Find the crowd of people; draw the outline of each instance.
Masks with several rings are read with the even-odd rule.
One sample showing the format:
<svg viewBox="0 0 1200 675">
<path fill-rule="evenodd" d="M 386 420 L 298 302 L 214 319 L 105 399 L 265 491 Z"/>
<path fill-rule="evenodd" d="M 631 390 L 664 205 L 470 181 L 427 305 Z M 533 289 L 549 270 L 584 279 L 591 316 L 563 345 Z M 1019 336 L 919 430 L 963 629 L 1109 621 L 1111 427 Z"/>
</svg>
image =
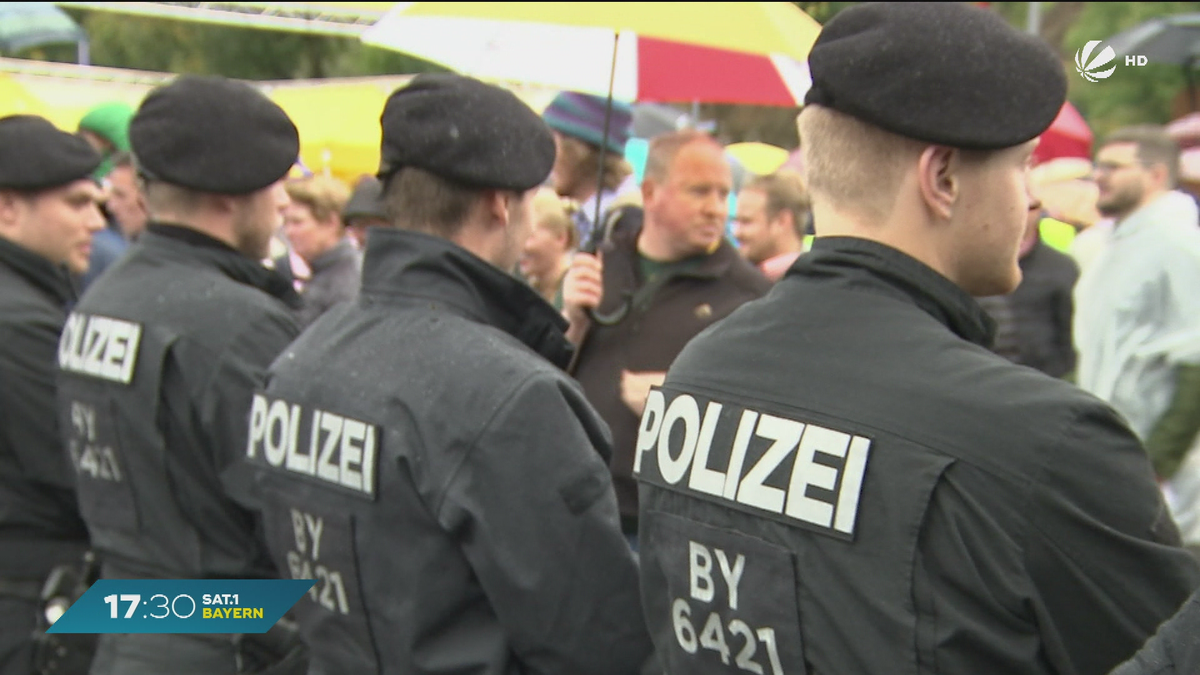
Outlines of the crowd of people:
<svg viewBox="0 0 1200 675">
<path fill-rule="evenodd" d="M 289 116 L 249 84 L 184 74 L 151 92 L 138 108 L 102 105 L 69 133 L 34 115 L 0 118 L 0 674 L 470 673 L 1018 673 L 1164 675 L 1200 668 L 1200 452 L 1200 281 L 1200 208 L 1178 188 L 1179 146 L 1160 126 L 1122 128 L 1098 145 L 1093 172 L 1101 215 L 1085 258 L 1029 189 L 1031 151 L 1066 99 L 1066 72 L 1049 47 L 968 3 L 869 3 L 844 10 L 824 28 L 809 57 L 813 84 L 798 119 L 805 171 L 780 170 L 735 184 L 721 143 L 690 129 L 653 137 L 640 182 L 623 157 L 632 118 L 627 104 L 563 91 L 540 116 L 505 89 L 455 74 L 420 75 L 391 95 L 381 115 L 380 171 L 350 186 L 326 175 L 294 176 L 300 138 Z M 99 579 L 313 579 L 318 583 L 266 634 L 111 634 L 73 643 L 46 634 L 48 593 Z"/>
</svg>

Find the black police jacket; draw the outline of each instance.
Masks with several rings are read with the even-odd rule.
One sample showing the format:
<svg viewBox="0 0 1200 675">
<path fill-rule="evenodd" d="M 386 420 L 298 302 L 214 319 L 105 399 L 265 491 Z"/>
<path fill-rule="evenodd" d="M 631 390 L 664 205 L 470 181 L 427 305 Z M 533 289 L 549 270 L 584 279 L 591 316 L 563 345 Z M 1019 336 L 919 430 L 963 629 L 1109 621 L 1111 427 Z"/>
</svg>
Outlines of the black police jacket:
<svg viewBox="0 0 1200 675">
<path fill-rule="evenodd" d="M 587 403 L 579 386 L 560 371 L 570 354 L 561 317 L 530 288 L 446 240 L 411 232 L 373 227 L 368 238 L 360 299 L 329 310 L 274 362 L 264 394 L 255 398 L 247 451 L 259 474 L 268 539 L 275 560 L 296 578 L 317 578 L 317 585 L 294 609 L 311 654 L 311 673 L 625 674 L 634 672 L 652 651 L 639 602 L 635 562 L 620 532 L 614 495 L 604 456 L 611 442 L 606 427 Z"/>
<path fill-rule="evenodd" d="M 63 448 L 55 412 L 55 364 L 58 340 L 69 305 L 75 301 L 75 293 L 66 270 L 6 239 L 0 238 L 0 552 L 0 579 L 42 580 L 56 564 L 77 562 L 87 546 L 87 532 L 79 514 L 74 489 L 74 478 Z"/>
<path fill-rule="evenodd" d="M 652 634 L 672 673 L 731 672 L 724 662 L 767 673 L 1049 673 L 1099 675 L 1131 655 L 1200 583 L 1200 568 L 1181 547 L 1140 443 L 1112 409 L 1079 389 L 989 353 L 991 324 L 968 294 L 923 264 L 886 246 L 856 238 L 825 238 L 799 260 L 765 299 L 748 304 L 688 344 L 646 405 L 634 460 L 640 484 L 643 597 Z"/>
<path fill-rule="evenodd" d="M 1131 659 L 1114 670 L 1112 675 L 1188 675 L 1200 672 L 1200 592 L 1196 592 L 1176 615 L 1160 626 L 1158 631 Z"/>
<path fill-rule="evenodd" d="M 270 361 L 300 332 L 293 311 L 300 299 L 282 278 L 216 240 L 186 227 L 153 223 L 127 254 L 92 286 L 68 318 L 59 349 L 60 382 L 58 408 L 71 452 L 75 455 L 80 505 L 106 576 L 166 578 L 245 577 L 275 576 L 275 572 L 258 534 L 244 473 L 229 470 L 245 453 L 248 414 L 253 393 L 261 385 Z"/>
</svg>

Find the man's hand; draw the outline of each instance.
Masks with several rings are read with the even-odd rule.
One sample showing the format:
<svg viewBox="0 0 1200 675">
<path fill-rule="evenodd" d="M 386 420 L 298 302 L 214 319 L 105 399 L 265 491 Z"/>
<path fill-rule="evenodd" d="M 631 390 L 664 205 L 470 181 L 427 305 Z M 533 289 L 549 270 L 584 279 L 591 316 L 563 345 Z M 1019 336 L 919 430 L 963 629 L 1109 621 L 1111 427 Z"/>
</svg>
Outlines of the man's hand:
<svg viewBox="0 0 1200 675">
<path fill-rule="evenodd" d="M 652 386 L 661 386 L 665 380 L 666 372 L 656 372 L 652 371 L 640 372 L 633 372 L 622 369 L 621 384 L 621 398 L 625 405 L 639 417 L 642 415 L 645 403 Z"/>
<path fill-rule="evenodd" d="M 602 263 L 598 257 L 585 253 L 575 253 L 563 283 L 563 315 L 570 325 L 565 336 L 572 342 L 578 345 L 590 322 L 586 310 L 598 308 L 603 298 Z"/>
</svg>

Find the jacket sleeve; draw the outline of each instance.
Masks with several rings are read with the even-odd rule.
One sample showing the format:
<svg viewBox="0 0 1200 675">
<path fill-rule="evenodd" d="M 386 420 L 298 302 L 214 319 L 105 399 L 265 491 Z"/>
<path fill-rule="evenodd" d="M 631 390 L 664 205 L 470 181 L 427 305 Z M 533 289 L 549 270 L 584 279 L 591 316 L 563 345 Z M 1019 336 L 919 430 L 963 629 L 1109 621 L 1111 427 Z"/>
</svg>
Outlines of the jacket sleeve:
<svg viewBox="0 0 1200 675">
<path fill-rule="evenodd" d="M 1172 478 L 1182 463 L 1200 430 L 1200 365 L 1181 364 L 1175 367 L 1175 389 L 1167 409 L 1156 423 L 1146 441 L 1146 449 L 1156 472 L 1162 478 Z"/>
<path fill-rule="evenodd" d="M 1196 592 L 1175 616 L 1161 626 L 1158 631 L 1131 659 L 1114 670 L 1111 675 L 1182 675 L 1200 672 L 1200 592 Z"/>
<path fill-rule="evenodd" d="M 1167 510 L 1144 452 L 1134 435 L 1110 407 L 1084 402 L 1070 418 L 1055 444 L 1046 448 L 1041 475 L 1035 486 L 1029 512 L 1030 532 L 1025 545 L 1025 563 L 1035 588 L 1032 603 L 1046 646 L 1047 658 L 1062 672 L 1103 673 L 1131 655 L 1164 619 L 1170 617 L 1200 583 L 1200 568 L 1194 558 L 1180 546 L 1179 534 Z"/>
<path fill-rule="evenodd" d="M 7 436 L 5 444 L 14 451 L 16 460 L 26 478 L 72 492 L 76 486 L 57 420 L 56 383 L 58 329 L 49 321 L 31 317 L 23 319 L 8 317 L 14 322 L 0 327 L 0 379 L 4 380 L 0 392 L 0 407 L 4 423 L 0 427 L 0 432 Z"/>
<path fill-rule="evenodd" d="M 451 479 L 436 517 L 458 539 L 510 640 L 524 673 L 547 674 L 615 675 L 635 673 L 651 654 L 652 647 L 641 610 L 636 562 L 619 528 L 616 501 L 608 471 L 596 448 L 609 442 L 606 428 L 585 401 L 577 385 L 555 375 L 542 372 L 519 384 L 494 414 Z"/>
<path fill-rule="evenodd" d="M 249 472 L 236 470 L 237 463 L 245 454 L 251 405 L 254 391 L 263 386 L 268 368 L 275 358 L 299 334 L 295 321 L 281 312 L 277 314 L 270 314 L 244 324 L 203 378 L 203 385 L 194 402 L 198 425 L 207 449 L 207 453 L 230 496 L 244 502 L 253 495 Z"/>
<path fill-rule="evenodd" d="M 1055 376 L 1066 376 L 1072 374 L 1076 368 L 1077 359 L 1073 335 L 1074 300 L 1073 289 L 1078 279 L 1078 269 L 1070 258 L 1063 256 L 1063 268 L 1060 281 L 1055 288 L 1053 327 L 1054 333 L 1052 337 L 1056 355 Z"/>
<path fill-rule="evenodd" d="M 1200 295 L 1194 290 L 1200 283 L 1200 236 L 1174 238 L 1165 244 L 1165 251 L 1158 263 L 1161 269 L 1156 288 L 1162 313 L 1159 319 L 1162 323 L 1160 334 L 1164 337 L 1154 346 L 1167 365 L 1174 367 L 1175 388 L 1171 401 L 1155 424 L 1146 440 L 1147 449 L 1160 476 L 1168 478 L 1174 475 L 1200 429 L 1200 372 Z"/>
</svg>

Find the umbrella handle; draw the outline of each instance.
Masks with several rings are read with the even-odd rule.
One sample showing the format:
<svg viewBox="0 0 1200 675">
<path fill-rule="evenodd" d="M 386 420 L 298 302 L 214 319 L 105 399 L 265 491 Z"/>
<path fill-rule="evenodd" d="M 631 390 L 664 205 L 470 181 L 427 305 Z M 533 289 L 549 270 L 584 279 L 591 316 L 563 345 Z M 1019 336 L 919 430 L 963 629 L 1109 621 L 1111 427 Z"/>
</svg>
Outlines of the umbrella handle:
<svg viewBox="0 0 1200 675">
<path fill-rule="evenodd" d="M 601 212 L 601 202 L 600 195 L 603 190 L 606 145 L 610 132 L 611 119 L 613 103 L 613 94 L 617 61 L 617 52 L 619 44 L 619 31 L 614 31 L 614 42 L 609 85 L 606 101 L 603 126 L 603 133 L 598 160 L 597 196 L 594 207 L 593 227 L 599 226 Z"/>
<path fill-rule="evenodd" d="M 606 146 L 610 132 L 617 53 L 619 42 L 619 31 L 614 31 L 614 42 L 609 85 L 605 108 L 602 143 L 598 155 L 598 168 L 597 191 L 592 222 L 593 226 L 593 235 L 585 248 L 586 252 L 595 254 L 599 248 L 605 225 L 601 221 L 601 202 L 600 195 L 603 191 Z M 631 303 L 628 297 L 613 313 L 601 314 L 590 308 L 587 312 L 592 321 L 603 326 L 612 326 L 618 324 L 628 315 Z"/>
</svg>

